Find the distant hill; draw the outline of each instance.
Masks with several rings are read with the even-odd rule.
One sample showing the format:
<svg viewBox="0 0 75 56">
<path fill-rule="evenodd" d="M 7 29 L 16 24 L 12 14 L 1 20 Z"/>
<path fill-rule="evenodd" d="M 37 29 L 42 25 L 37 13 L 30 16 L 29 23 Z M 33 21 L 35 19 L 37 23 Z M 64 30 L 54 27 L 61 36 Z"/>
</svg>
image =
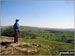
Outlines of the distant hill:
<svg viewBox="0 0 75 56">
<path fill-rule="evenodd" d="M 57 41 L 61 41 L 68 42 L 70 39 L 70 43 L 74 43 L 71 41 L 74 40 L 74 33 L 73 29 L 68 30 L 70 29 L 59 29 L 45 28 L 32 27 L 28 26 L 20 26 L 20 30 L 21 30 L 19 34 L 19 37 L 24 38 L 32 39 L 35 38 L 33 39 L 39 38 L 43 38 L 47 40 Z M 7 36 L 14 37 L 15 36 L 15 32 L 13 28 L 13 26 L 5 26 L 7 27 L 3 27 L 1 30 L 1 36 Z"/>
<path fill-rule="evenodd" d="M 0 29 L 10 27 L 12 26 L 0 26 Z"/>
<path fill-rule="evenodd" d="M 52 28 L 43 28 L 37 27 L 25 26 L 20 26 L 21 31 L 25 30 L 29 30 L 40 31 L 74 31 L 75 29 L 73 28 L 68 29 L 64 29 Z M 8 27 L 12 27 L 10 26 L 0 26 L 0 29 L 7 28 Z"/>
</svg>

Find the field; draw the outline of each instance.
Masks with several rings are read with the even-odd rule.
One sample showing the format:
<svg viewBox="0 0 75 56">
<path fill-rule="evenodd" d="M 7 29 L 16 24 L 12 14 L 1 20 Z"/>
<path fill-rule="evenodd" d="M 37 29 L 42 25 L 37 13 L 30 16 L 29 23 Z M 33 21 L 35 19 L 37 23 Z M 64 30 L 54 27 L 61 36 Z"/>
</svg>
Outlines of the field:
<svg viewBox="0 0 75 56">
<path fill-rule="evenodd" d="M 20 36 L 19 39 L 19 43 L 29 43 L 29 46 L 28 44 L 24 45 L 18 45 L 16 48 L 18 47 L 23 49 L 26 48 L 26 50 L 24 51 L 20 51 L 20 53 L 18 54 L 25 55 L 59 55 L 59 52 L 66 51 L 74 51 L 74 32 L 73 31 L 63 30 L 59 29 L 61 30 L 57 29 L 58 30 L 54 29 L 46 29 L 31 27 L 26 27 L 22 26 L 20 27 L 21 31 L 19 35 Z M 14 34 L 13 27 L 6 27 L 8 28 L 3 28 L 2 31 L 2 36 L 9 36 L 9 40 L 10 39 L 13 41 Z M 14 54 L 15 55 L 18 53 Z M 10 52 L 9 54 L 11 54 Z"/>
</svg>

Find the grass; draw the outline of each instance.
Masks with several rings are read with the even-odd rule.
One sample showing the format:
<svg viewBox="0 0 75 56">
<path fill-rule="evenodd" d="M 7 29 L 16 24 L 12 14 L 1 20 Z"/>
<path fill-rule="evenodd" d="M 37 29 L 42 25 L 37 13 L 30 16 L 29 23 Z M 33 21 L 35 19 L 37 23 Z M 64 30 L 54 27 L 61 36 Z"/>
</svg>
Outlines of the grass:
<svg viewBox="0 0 75 56">
<path fill-rule="evenodd" d="M 19 39 L 21 42 L 26 42 L 26 43 L 35 43 L 35 44 L 39 44 L 40 46 L 36 47 L 40 49 L 39 54 L 43 54 L 43 55 L 46 55 L 49 54 L 49 51 L 50 51 L 53 55 L 59 54 L 60 51 L 74 51 L 74 47 L 73 47 L 73 44 L 70 44 L 70 43 L 65 43 L 66 42 L 50 41 L 50 40 L 46 40 L 42 38 L 37 38 L 37 39 L 25 39 L 25 38 L 19 38 Z M 43 49 L 44 50 L 45 49 L 46 51 L 44 51 L 43 52 L 41 50 Z M 42 49 L 41 49 L 42 46 Z M 49 51 L 48 50 L 49 49 Z M 40 52 L 41 51 L 41 52 Z"/>
<path fill-rule="evenodd" d="M 28 49 L 32 50 L 37 49 L 38 51 L 37 52 L 33 52 L 29 53 L 26 51 L 18 53 L 20 54 L 33 55 L 58 55 L 60 51 L 74 51 L 74 47 L 73 44 L 69 43 L 62 42 L 56 41 L 47 40 L 43 38 L 38 37 L 35 39 L 29 39 L 23 38 L 19 38 L 19 41 L 22 42 L 34 44 L 38 44 L 38 46 L 34 48 L 35 47 L 31 47 L 27 45 L 20 46 L 22 45 L 18 46 L 22 48 L 27 48 L 28 51 Z M 9 38 L 13 40 L 15 39 L 11 38 Z"/>
<path fill-rule="evenodd" d="M 35 54 L 42 55 L 51 55 L 49 54 L 54 55 L 58 55 L 60 51 L 74 51 L 74 45 L 73 47 L 74 43 L 74 31 L 68 31 L 56 30 L 48 29 L 50 30 L 46 29 L 41 29 L 35 28 L 31 27 L 33 28 L 27 27 L 22 27 L 20 28 L 24 31 L 20 32 L 19 36 L 22 38 L 19 38 L 19 42 L 21 42 L 30 43 L 35 45 L 35 49 L 34 47 L 29 47 L 31 46 L 25 45 L 21 46 L 21 45 L 18 47 L 27 48 L 27 50 L 30 49 L 30 50 L 37 49 L 38 51 L 37 52 L 33 52 L 29 53 L 27 51 L 21 52 L 19 53 L 25 54 L 25 52 L 28 56 L 29 54 L 33 55 L 37 55 Z M 2 29 L 2 34 L 0 35 L 5 36 L 14 36 L 14 32 L 13 27 L 8 28 L 10 27 L 6 28 L 7 29 Z M 13 40 L 15 39 L 10 37 L 11 40 Z M 31 39 L 34 37 L 36 39 Z M 8 48 L 8 45 L 7 46 Z"/>
<path fill-rule="evenodd" d="M 25 45 L 21 46 L 20 44 L 18 47 L 25 48 L 30 48 L 32 46 Z"/>
</svg>

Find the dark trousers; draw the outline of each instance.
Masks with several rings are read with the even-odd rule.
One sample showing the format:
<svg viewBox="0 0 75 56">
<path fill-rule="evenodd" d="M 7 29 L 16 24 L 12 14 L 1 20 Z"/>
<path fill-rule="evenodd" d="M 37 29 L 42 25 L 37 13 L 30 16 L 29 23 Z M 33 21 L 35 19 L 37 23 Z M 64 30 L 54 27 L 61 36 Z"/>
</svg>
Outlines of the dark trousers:
<svg viewBox="0 0 75 56">
<path fill-rule="evenodd" d="M 14 43 L 18 42 L 19 32 L 17 31 L 19 30 L 15 31 Z"/>
</svg>

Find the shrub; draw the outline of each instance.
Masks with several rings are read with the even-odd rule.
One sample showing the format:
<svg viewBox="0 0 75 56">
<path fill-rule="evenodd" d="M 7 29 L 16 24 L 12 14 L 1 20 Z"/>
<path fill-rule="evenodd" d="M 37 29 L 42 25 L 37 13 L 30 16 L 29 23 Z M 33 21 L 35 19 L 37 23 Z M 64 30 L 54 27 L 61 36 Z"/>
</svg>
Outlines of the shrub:
<svg viewBox="0 0 75 56">
<path fill-rule="evenodd" d="M 15 34 L 14 28 L 12 27 L 7 27 L 9 28 L 5 28 L 1 30 L 1 35 L 4 36 L 12 36 L 12 38 Z"/>
</svg>

